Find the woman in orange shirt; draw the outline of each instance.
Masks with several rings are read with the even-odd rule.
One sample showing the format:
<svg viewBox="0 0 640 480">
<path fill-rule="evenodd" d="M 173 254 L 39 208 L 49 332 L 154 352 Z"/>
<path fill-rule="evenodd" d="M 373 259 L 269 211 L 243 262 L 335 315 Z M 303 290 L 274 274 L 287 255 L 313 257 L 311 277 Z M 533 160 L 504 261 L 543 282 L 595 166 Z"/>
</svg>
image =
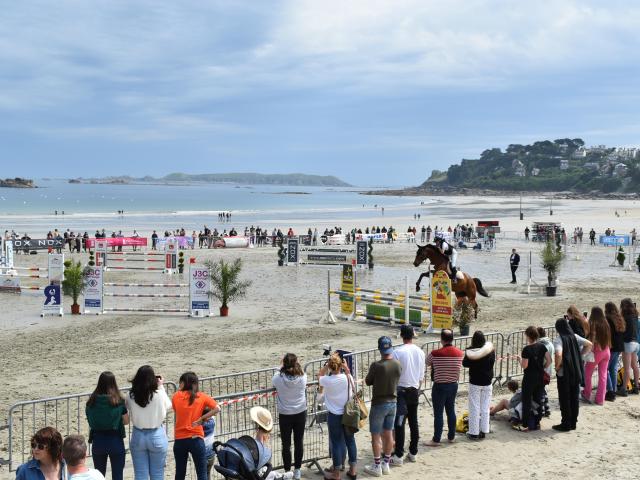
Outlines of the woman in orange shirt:
<svg viewBox="0 0 640 480">
<path fill-rule="evenodd" d="M 207 480 L 207 461 L 204 437 L 203 423 L 220 411 L 217 402 L 211 397 L 199 391 L 198 387 L 199 383 L 197 375 L 192 372 L 186 372 L 180 377 L 179 391 L 172 397 L 172 403 L 175 414 L 175 440 L 173 448 L 176 466 L 175 480 L 185 480 L 188 458 L 190 453 L 196 469 L 197 480 Z M 205 408 L 209 408 L 209 412 L 204 413 Z"/>
</svg>

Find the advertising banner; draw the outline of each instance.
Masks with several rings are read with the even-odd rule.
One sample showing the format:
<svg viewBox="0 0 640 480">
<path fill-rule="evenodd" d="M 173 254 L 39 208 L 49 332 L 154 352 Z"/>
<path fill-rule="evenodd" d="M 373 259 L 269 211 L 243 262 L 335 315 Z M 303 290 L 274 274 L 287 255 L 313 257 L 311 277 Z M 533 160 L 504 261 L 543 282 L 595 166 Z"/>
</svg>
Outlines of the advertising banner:
<svg viewBox="0 0 640 480">
<path fill-rule="evenodd" d="M 96 267 L 88 267 L 85 271 L 84 312 L 87 313 L 102 313 L 104 305 L 103 302 L 103 270 L 100 266 L 96 265 Z"/>
<path fill-rule="evenodd" d="M 147 246 L 147 238 L 143 237 L 109 237 L 104 239 L 88 238 L 87 241 L 87 248 L 93 248 L 95 244 L 96 240 L 102 240 L 107 242 L 107 246 L 111 247 L 114 246 L 141 246 L 139 247 Z"/>
<path fill-rule="evenodd" d="M 41 315 L 43 317 L 47 315 L 53 315 L 62 316 L 63 312 L 61 290 L 61 285 L 48 285 L 43 289 L 44 297 L 45 297 Z"/>
<path fill-rule="evenodd" d="M 175 241 L 179 248 L 186 249 L 190 249 L 194 245 L 193 238 L 189 236 L 176 236 L 172 237 L 157 238 L 156 247 L 159 250 L 166 250 L 166 243 Z"/>
<path fill-rule="evenodd" d="M 288 240 L 287 246 L 286 263 L 289 264 L 297 264 L 299 260 L 299 239 L 291 237 Z"/>
<path fill-rule="evenodd" d="M 48 254 L 48 271 L 49 281 L 54 284 L 61 284 L 64 279 L 64 254 Z"/>
<path fill-rule="evenodd" d="M 452 328 L 452 293 L 451 282 L 446 272 L 441 270 L 434 273 L 432 278 L 431 305 L 431 313 L 433 328 Z"/>
<path fill-rule="evenodd" d="M 353 266 L 345 263 L 342 267 L 341 291 L 348 292 L 352 295 L 355 295 L 354 275 Z M 344 316 L 351 317 L 354 313 L 354 300 L 352 296 L 340 295 L 341 312 Z"/>
<path fill-rule="evenodd" d="M 210 286 L 210 277 L 208 267 L 192 265 L 190 269 L 190 308 L 192 316 L 210 316 L 210 302 L 209 298 Z"/>
<path fill-rule="evenodd" d="M 599 235 L 599 244 L 607 246 L 629 246 L 631 243 L 631 239 L 629 235 L 612 235 L 608 236 L 604 235 Z"/>
<path fill-rule="evenodd" d="M 38 250 L 59 249 L 64 248 L 65 244 L 63 238 L 49 239 L 17 239 L 17 238 L 12 241 L 14 251 L 19 250 Z"/>
<path fill-rule="evenodd" d="M 375 233 L 371 234 L 356 234 L 356 240 L 368 241 L 369 239 L 373 239 L 374 242 L 386 242 L 387 240 L 387 233 Z"/>
<path fill-rule="evenodd" d="M 360 267 L 366 267 L 368 264 L 368 246 L 366 241 L 356 241 L 356 265 Z"/>
</svg>

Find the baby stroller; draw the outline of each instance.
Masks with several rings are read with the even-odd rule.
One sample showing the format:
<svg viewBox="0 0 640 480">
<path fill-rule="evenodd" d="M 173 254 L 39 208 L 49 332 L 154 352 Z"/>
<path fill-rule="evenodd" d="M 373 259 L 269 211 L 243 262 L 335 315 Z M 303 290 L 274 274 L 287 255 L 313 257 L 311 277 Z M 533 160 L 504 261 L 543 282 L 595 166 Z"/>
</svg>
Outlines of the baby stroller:
<svg viewBox="0 0 640 480">
<path fill-rule="evenodd" d="M 225 479 L 234 480 L 264 480 L 269 476 L 272 471 L 272 466 L 270 462 L 271 456 L 271 451 L 253 438 L 245 435 L 237 439 L 232 439 L 225 443 L 217 442 L 214 443 L 214 448 L 219 463 L 214 466 L 216 471 L 223 475 Z"/>
</svg>

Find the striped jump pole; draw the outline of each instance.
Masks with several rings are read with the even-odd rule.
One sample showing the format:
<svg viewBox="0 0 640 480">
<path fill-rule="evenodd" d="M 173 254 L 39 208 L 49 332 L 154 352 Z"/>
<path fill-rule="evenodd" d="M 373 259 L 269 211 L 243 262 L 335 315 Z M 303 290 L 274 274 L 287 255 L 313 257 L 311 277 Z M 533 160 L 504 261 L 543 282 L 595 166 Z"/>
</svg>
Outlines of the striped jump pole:
<svg viewBox="0 0 640 480">
<path fill-rule="evenodd" d="M 111 266 L 107 268 L 110 270 L 137 271 L 135 270 L 151 271 L 163 271 L 166 269 L 159 267 L 137 267 L 117 266 Z"/>
<path fill-rule="evenodd" d="M 47 275 L 38 275 L 20 274 L 2 274 L 3 277 L 12 277 L 31 278 L 49 278 L 49 276 Z"/>
<path fill-rule="evenodd" d="M 185 298 L 189 297 L 189 294 L 148 294 L 126 293 L 104 292 L 104 296 L 117 297 L 125 297 L 148 298 Z"/>
<path fill-rule="evenodd" d="M 190 313 L 190 309 L 162 309 L 140 308 L 104 308 L 102 312 L 136 312 L 159 313 Z"/>
<path fill-rule="evenodd" d="M 148 287 L 161 288 L 163 287 L 172 288 L 189 287 L 189 284 L 176 284 L 154 283 L 150 284 L 130 283 L 116 283 L 110 282 L 108 283 L 104 283 L 104 286 L 117 287 L 143 287 L 141 288 Z"/>
<path fill-rule="evenodd" d="M 10 269 L 15 270 L 35 271 L 48 271 L 48 268 L 44 267 L 15 267 L 15 266 Z"/>
<path fill-rule="evenodd" d="M 132 256 L 164 256 L 164 253 L 158 252 L 108 252 L 109 255 L 113 255 Z"/>
<path fill-rule="evenodd" d="M 154 259 L 132 258 L 113 258 L 109 261 L 116 262 L 164 262 L 164 260 L 162 259 Z"/>
</svg>

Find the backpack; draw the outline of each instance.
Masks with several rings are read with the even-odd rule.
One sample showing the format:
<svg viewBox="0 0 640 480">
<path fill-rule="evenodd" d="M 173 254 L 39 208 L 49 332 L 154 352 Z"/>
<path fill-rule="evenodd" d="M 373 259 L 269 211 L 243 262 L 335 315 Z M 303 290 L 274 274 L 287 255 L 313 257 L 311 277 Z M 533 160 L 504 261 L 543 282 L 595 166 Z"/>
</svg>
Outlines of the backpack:
<svg viewBox="0 0 640 480">
<path fill-rule="evenodd" d="M 624 376 L 624 367 L 620 367 L 618 371 L 617 380 L 617 388 L 620 390 L 624 389 L 623 388 Z M 626 386 L 626 391 L 631 391 L 633 388 L 632 382 L 630 377 Z"/>
<path fill-rule="evenodd" d="M 461 415 L 463 416 L 458 417 L 456 421 L 456 432 L 461 433 L 467 433 L 469 429 L 469 415 L 468 411 L 466 411 Z"/>
<path fill-rule="evenodd" d="M 236 439 L 232 439 L 225 443 L 217 442 L 214 443 L 214 450 L 219 463 L 214 466 L 216 471 L 223 475 L 225 479 L 242 480 L 263 480 L 272 472 L 272 466 L 270 462 L 271 456 L 271 451 L 266 447 L 253 438 L 246 435 Z"/>
</svg>

